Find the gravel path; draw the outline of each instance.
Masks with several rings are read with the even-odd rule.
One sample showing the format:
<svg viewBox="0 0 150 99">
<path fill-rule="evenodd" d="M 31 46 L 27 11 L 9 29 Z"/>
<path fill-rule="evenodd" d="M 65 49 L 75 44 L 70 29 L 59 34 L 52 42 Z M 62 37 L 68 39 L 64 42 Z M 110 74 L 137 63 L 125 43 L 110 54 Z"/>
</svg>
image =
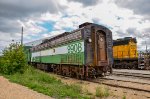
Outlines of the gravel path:
<svg viewBox="0 0 150 99">
<path fill-rule="evenodd" d="M 0 76 L 0 99 L 54 99 L 50 97 L 37 92 L 30 89 L 26 87 L 13 83 L 9 82 L 7 79 L 2 76 Z"/>
</svg>

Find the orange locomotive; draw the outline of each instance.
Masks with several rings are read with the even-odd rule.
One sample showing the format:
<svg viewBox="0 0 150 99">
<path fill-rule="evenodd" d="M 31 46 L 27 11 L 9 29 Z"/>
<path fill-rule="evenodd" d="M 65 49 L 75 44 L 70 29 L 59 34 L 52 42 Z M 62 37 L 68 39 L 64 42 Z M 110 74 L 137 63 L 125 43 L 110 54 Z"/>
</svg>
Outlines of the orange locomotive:
<svg viewBox="0 0 150 99">
<path fill-rule="evenodd" d="M 113 68 L 118 68 L 133 69 L 137 69 L 138 67 L 138 58 L 137 43 L 136 38 L 128 37 L 124 37 L 126 38 L 114 40 L 113 43 L 113 51 L 114 63 Z"/>
</svg>

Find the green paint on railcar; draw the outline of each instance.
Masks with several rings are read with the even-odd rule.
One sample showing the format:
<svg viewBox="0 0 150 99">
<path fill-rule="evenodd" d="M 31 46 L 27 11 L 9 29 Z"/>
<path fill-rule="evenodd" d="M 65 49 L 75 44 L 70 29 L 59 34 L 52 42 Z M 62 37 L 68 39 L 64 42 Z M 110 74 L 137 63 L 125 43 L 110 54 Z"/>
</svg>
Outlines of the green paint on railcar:
<svg viewBox="0 0 150 99">
<path fill-rule="evenodd" d="M 61 55 L 61 63 L 64 64 L 73 64 L 80 65 L 84 64 L 84 52 L 79 52 L 81 53 L 73 53 Z"/>
<path fill-rule="evenodd" d="M 31 57 L 31 54 L 29 50 L 32 46 L 24 46 L 24 53 L 25 51 L 27 61 L 30 62 L 31 60 L 30 61 Z"/>
<path fill-rule="evenodd" d="M 80 65 L 84 64 L 84 53 L 83 52 L 79 53 L 65 54 L 54 55 L 46 56 L 36 57 L 32 58 L 32 62 L 35 62 L 48 63 L 63 64 L 69 64 Z"/>
<path fill-rule="evenodd" d="M 40 51 L 39 54 L 41 56 L 36 56 L 32 57 L 32 62 L 48 63 L 61 64 L 70 64 L 79 65 L 83 65 L 84 63 L 84 43 L 81 39 L 80 41 L 76 41 L 68 43 L 69 44 L 62 45 L 56 48 L 48 49 L 51 50 L 53 49 L 54 50 L 53 54 L 50 50 L 51 54 L 50 53 L 46 53 L 50 55 L 44 55 L 44 57 Z M 64 49 L 59 51 L 63 52 L 65 53 L 59 54 L 58 55 L 56 51 L 56 54 L 54 49 L 60 49 L 62 46 L 63 48 Z"/>
<path fill-rule="evenodd" d="M 32 58 L 32 62 L 41 62 L 41 57 L 39 55 L 38 57 L 34 57 Z"/>
</svg>

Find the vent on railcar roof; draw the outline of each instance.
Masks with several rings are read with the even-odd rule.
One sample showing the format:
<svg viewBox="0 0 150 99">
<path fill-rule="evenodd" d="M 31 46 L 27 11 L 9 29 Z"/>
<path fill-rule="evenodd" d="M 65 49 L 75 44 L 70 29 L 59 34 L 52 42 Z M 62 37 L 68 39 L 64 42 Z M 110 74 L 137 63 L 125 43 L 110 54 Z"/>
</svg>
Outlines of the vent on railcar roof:
<svg viewBox="0 0 150 99">
<path fill-rule="evenodd" d="M 43 42 L 41 43 L 45 43 L 50 39 L 45 39 L 41 41 Z"/>
</svg>

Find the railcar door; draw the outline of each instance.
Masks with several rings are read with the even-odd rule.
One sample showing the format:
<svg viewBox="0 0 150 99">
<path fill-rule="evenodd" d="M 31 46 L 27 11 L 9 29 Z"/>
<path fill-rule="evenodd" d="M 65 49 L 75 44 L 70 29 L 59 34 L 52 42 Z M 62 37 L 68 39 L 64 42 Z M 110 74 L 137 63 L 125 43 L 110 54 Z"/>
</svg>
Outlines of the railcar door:
<svg viewBox="0 0 150 99">
<path fill-rule="evenodd" d="M 107 55 L 106 46 L 107 48 L 106 43 L 106 34 L 102 31 L 97 31 L 96 37 L 97 39 L 97 57 L 98 65 L 101 66 L 106 64 L 107 62 Z"/>
</svg>

